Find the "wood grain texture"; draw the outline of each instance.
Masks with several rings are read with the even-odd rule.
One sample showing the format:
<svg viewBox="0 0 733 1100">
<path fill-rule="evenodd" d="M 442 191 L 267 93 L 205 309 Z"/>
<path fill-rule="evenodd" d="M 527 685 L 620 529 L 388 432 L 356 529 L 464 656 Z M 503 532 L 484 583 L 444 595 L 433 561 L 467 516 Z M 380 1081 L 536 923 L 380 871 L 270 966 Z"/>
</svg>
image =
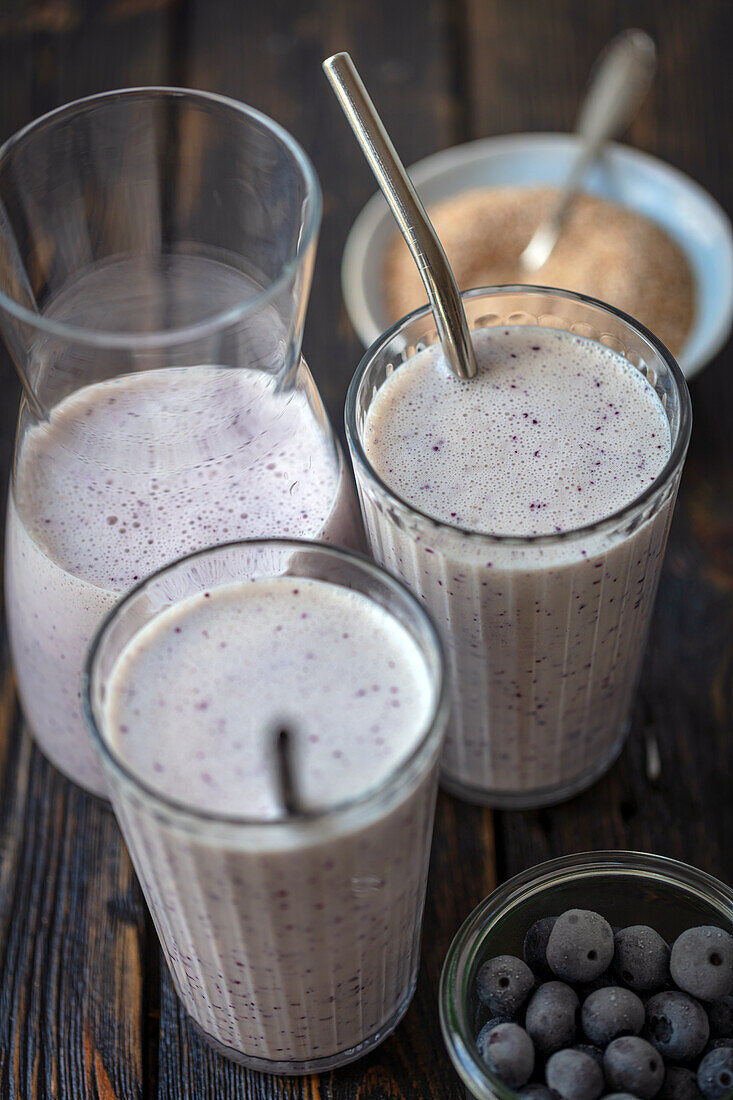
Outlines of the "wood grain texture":
<svg viewBox="0 0 733 1100">
<path fill-rule="evenodd" d="M 440 796 L 424 930 L 424 954 L 416 998 L 396 1034 L 363 1061 L 319 1078 L 277 1079 L 236 1068 L 211 1052 L 188 1025 L 160 960 L 155 938 L 111 813 L 56 775 L 21 732 L 4 641 L 0 636 L 0 1100 L 153 1100 L 346 1100 L 424 1096 L 456 1100 L 464 1094 L 442 1048 L 436 1006 L 440 967 L 452 935 L 472 907 L 502 878 L 547 857 L 588 848 L 629 846 L 663 852 L 695 863 L 729 881 L 733 879 L 733 737 L 733 395 L 730 347 L 692 385 L 695 425 L 628 747 L 610 774 L 585 795 L 550 811 L 495 814 Z M 350 49 L 407 163 L 449 144 L 497 132 L 570 128 L 590 64 L 607 38 L 626 25 L 643 25 L 659 42 L 660 66 L 654 93 L 634 124 L 629 139 L 693 174 L 730 210 L 733 204 L 729 146 L 733 77 L 727 54 L 733 35 L 733 6 L 723 0 L 609 0 L 594 4 L 571 0 L 306 0 L 9 0 L 0 13 L 0 138 L 64 100 L 112 87 L 146 83 L 190 85 L 237 97 L 273 115 L 300 140 L 313 159 L 324 190 L 324 221 L 304 348 L 338 431 L 345 390 L 361 351 L 342 308 L 338 269 L 348 227 L 375 185 L 319 69 L 322 58 L 339 49 Z M 9 468 L 17 387 L 4 351 L 0 356 L 0 474 Z M 650 734 L 659 744 L 663 773 L 655 786 L 645 777 L 645 737 Z"/>
<path fill-rule="evenodd" d="M 62 780 L 35 752 L 31 757 L 28 738 L 17 738 L 17 769 L 6 774 L 17 783 L 18 797 L 9 816 L 3 820 L 3 830 L 22 840 L 14 862 L 8 861 L 9 910 L 5 927 L 0 1049 L 7 1058 L 0 1075 L 8 1090 L 1 1095 L 133 1098 L 142 1094 L 142 995 L 141 940 L 145 927 L 145 914 L 134 876 L 112 815 Z"/>
<path fill-rule="evenodd" d="M 22 1100 L 51 1097 L 85 1100 L 133 1100 L 152 1093 L 158 1045 L 144 1043 L 157 1002 L 158 949 L 137 882 L 111 811 L 105 805 L 70 785 L 33 749 L 14 712 L 0 717 L 3 799 L 0 809 L 0 1097 Z M 3 138 L 25 123 L 68 100 L 119 86 L 165 82 L 168 70 L 171 13 L 158 3 L 139 3 L 126 9 L 117 2 L 55 4 L 55 21 L 49 4 L 27 4 L 27 32 L 17 25 L 0 29 Z M 19 391 L 4 348 L 0 362 L 0 419 L 3 502 Z"/>
<path fill-rule="evenodd" d="M 46 763 L 21 730 L 6 648 L 2 647 L 5 669 L 0 692 L 0 976 L 0 1097 L 68 1096 L 128 1100 L 141 1095 L 143 1002 L 141 952 L 147 919 L 135 878 L 111 811 L 67 783 Z"/>
</svg>

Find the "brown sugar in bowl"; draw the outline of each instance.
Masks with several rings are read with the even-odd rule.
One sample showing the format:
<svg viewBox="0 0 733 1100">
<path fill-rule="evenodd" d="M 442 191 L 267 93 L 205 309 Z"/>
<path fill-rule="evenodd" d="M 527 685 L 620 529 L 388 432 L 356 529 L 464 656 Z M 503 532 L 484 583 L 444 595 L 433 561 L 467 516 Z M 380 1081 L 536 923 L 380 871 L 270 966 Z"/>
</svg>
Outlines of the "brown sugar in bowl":
<svg viewBox="0 0 733 1100">
<path fill-rule="evenodd" d="M 632 315 L 653 332 L 675 355 L 683 346 L 693 323 L 695 307 L 695 279 L 683 251 L 658 224 L 634 211 L 591 194 L 578 196 L 553 252 L 544 266 L 530 276 L 519 268 L 518 258 L 540 221 L 550 212 L 559 192 L 555 187 L 508 186 L 468 190 L 429 206 L 428 211 L 462 290 L 480 286 L 531 283 L 575 291 L 598 298 Z M 395 233 L 384 258 L 384 305 L 391 322 L 426 302 L 426 294 L 414 263 L 401 237 Z"/>
<path fill-rule="evenodd" d="M 693 179 L 666 162 L 638 149 L 612 142 L 589 170 L 583 186 L 587 193 L 621 207 L 621 213 L 634 213 L 648 220 L 653 229 L 661 229 L 682 252 L 692 273 L 694 301 L 691 328 L 681 347 L 675 347 L 681 369 L 689 380 L 714 358 L 726 342 L 733 327 L 733 228 L 729 217 L 711 195 Z M 440 150 L 408 168 L 410 177 L 429 210 L 456 196 L 464 196 L 475 190 L 544 189 L 562 187 L 578 154 L 577 136 L 557 132 L 510 134 L 484 138 Z M 358 214 L 345 241 L 341 267 L 341 281 L 346 312 L 364 348 L 376 340 L 391 322 L 385 294 L 385 258 L 395 238 L 395 222 L 381 193 L 375 193 Z M 626 285 L 646 277 L 631 264 L 626 269 Z M 669 275 L 662 262 L 662 294 L 670 298 Z M 654 327 L 654 322 L 641 316 L 636 300 L 631 302 L 630 313 Z M 570 283 L 541 272 L 532 281 Z M 481 239 L 474 223 L 468 220 L 468 237 Z M 660 337 L 675 345 L 675 336 L 659 331 Z M 605 240 L 601 246 L 618 248 L 621 242 Z M 419 303 L 427 301 L 425 291 L 418 289 Z M 684 331 L 684 317 L 676 320 L 679 331 Z M 617 298 L 614 304 L 622 309 L 625 303 Z M 526 228 L 524 244 L 532 231 Z"/>
</svg>

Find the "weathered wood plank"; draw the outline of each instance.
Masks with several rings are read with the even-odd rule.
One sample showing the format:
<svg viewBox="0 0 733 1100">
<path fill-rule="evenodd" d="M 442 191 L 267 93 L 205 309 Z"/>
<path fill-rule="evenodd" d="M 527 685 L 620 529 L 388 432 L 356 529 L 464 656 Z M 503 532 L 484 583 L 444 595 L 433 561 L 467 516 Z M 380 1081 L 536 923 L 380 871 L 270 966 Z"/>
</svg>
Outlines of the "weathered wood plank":
<svg viewBox="0 0 733 1100">
<path fill-rule="evenodd" d="M 125 1098 L 141 1096 L 142 1066 L 141 1020 L 142 1004 L 140 949 L 146 920 L 138 889 L 112 815 L 64 781 L 34 752 L 26 792 L 6 826 L 23 840 L 15 869 L 4 949 L 3 1018 L 0 1027 L 0 1051 L 10 1053 L 5 1070 L 9 1096 L 101 1096 Z M 24 737 L 19 759 L 28 759 L 29 747 Z"/>
<path fill-rule="evenodd" d="M 0 1095 L 7 1098 L 53 1096 L 138 1098 L 142 1079 L 142 970 L 140 956 L 145 927 L 144 905 L 111 811 L 67 783 L 42 758 L 20 726 L 6 649 L 3 643 L 4 676 L 0 696 L 0 1030 Z"/>
<path fill-rule="evenodd" d="M 150 1062 L 144 1041 L 150 1024 L 145 1013 L 157 1005 L 157 950 L 150 963 L 149 945 L 155 943 L 141 895 L 111 810 L 72 786 L 48 765 L 3 707 L 0 729 L 0 780 L 3 794 L 0 822 L 0 1096 L 30 1100 L 43 1097 L 113 1100 L 137 1100 L 153 1088 L 157 1054 L 157 1029 Z M 0 24 L 1 97 L 3 137 L 38 115 L 68 100 L 117 86 L 166 82 L 172 16 L 160 2 L 121 3 L 115 0 L 99 4 L 69 1 L 65 4 L 28 4 L 26 23 Z M 18 389 L 5 354 L 0 367 L 0 424 L 3 484 L 7 475 Z M 1 667 L 8 668 L 5 648 Z"/>
</svg>

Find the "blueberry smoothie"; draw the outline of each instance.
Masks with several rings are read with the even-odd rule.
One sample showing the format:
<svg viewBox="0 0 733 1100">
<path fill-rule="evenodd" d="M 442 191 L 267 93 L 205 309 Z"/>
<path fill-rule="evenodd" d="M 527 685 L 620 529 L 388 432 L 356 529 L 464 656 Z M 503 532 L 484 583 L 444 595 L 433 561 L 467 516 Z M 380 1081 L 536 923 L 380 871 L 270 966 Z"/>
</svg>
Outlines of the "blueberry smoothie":
<svg viewBox="0 0 733 1100">
<path fill-rule="evenodd" d="M 443 760 L 447 786 L 473 800 L 511 806 L 553 802 L 587 785 L 610 764 L 623 743 L 679 476 L 664 497 L 617 523 L 602 524 L 649 491 L 669 461 L 672 447 L 669 418 L 652 384 L 624 356 L 594 340 L 557 329 L 527 325 L 477 329 L 473 334 L 479 372 L 475 380 L 460 381 L 448 371 L 438 345 L 419 351 L 388 375 L 370 402 L 359 432 L 364 461 L 355 463 L 368 537 L 376 559 L 407 582 L 430 610 L 447 644 L 454 707 Z"/>
<path fill-rule="evenodd" d="M 133 634 L 108 661 L 104 678 L 92 672 L 92 707 L 111 768 L 110 785 L 112 801 L 153 916 L 179 996 L 192 1019 L 216 1047 L 239 1062 L 276 1072 L 306 1072 L 350 1060 L 386 1036 L 404 1012 L 414 990 L 442 732 L 435 723 L 440 684 L 416 637 L 378 598 L 310 576 L 260 576 L 232 583 L 228 564 L 196 566 L 198 583 L 215 576 L 220 586 L 180 597 L 191 586 L 174 578 L 142 601 L 142 615 L 163 606 L 142 628 L 137 610 Z M 273 746 L 275 733 L 284 725 L 290 730 L 300 814 L 289 814 L 283 804 Z"/>
<path fill-rule="evenodd" d="M 253 534 L 315 537 L 351 544 L 357 539 L 351 487 L 329 433 L 301 388 L 279 394 L 273 378 L 262 371 L 203 366 L 139 372 L 86 386 L 55 405 L 47 423 L 32 424 L 21 437 L 7 523 L 6 596 L 12 652 L 24 714 L 43 752 L 69 777 L 97 794 L 105 793 L 102 775 L 91 746 L 80 708 L 80 673 L 90 637 L 121 594 L 153 569 L 186 552 L 217 542 Z"/>
</svg>

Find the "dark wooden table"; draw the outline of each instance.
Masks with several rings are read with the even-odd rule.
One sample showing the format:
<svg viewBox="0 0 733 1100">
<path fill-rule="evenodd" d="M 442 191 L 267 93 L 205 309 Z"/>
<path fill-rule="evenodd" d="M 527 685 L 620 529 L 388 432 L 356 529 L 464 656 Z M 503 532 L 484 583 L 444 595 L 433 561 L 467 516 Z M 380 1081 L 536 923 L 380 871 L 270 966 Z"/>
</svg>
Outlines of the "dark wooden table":
<svg viewBox="0 0 733 1100">
<path fill-rule="evenodd" d="M 692 385 L 695 426 L 662 581 L 629 745 L 612 771 L 588 793 L 558 808 L 537 812 L 492 814 L 440 796 L 425 926 L 424 957 L 416 999 L 395 1036 L 357 1065 L 316 1078 L 278 1080 L 242 1070 L 213 1055 L 188 1027 L 160 959 L 155 935 L 111 811 L 61 778 L 22 733 L 4 635 L 0 633 L 0 1100 L 150 1098 L 341 1097 L 460 1097 L 463 1092 L 442 1048 L 436 1006 L 440 967 L 451 937 L 468 911 L 502 879 L 543 859 L 579 850 L 619 847 L 655 851 L 689 861 L 730 882 L 733 878 L 733 356 L 729 346 Z M 321 59 L 341 48 L 352 51 L 406 161 L 470 138 L 513 131 L 569 129 L 591 61 L 607 38 L 628 24 L 646 27 L 657 40 L 661 62 L 654 92 L 631 130 L 630 141 L 691 173 L 730 210 L 733 206 L 730 137 L 733 120 L 733 5 L 727 0 L 194 0 L 0 0 L 0 139 L 57 104 L 97 91 L 138 84 L 193 86 L 231 95 L 267 111 L 297 136 L 315 162 L 324 190 L 324 224 L 304 348 L 338 429 L 346 386 L 361 352 L 342 307 L 338 271 L 347 228 L 375 186 L 319 70 Z M 0 460 L 3 483 L 9 466 L 18 391 L 7 355 L 0 360 Z M 654 786 L 645 778 L 645 735 L 658 739 L 663 771 Z"/>
</svg>

